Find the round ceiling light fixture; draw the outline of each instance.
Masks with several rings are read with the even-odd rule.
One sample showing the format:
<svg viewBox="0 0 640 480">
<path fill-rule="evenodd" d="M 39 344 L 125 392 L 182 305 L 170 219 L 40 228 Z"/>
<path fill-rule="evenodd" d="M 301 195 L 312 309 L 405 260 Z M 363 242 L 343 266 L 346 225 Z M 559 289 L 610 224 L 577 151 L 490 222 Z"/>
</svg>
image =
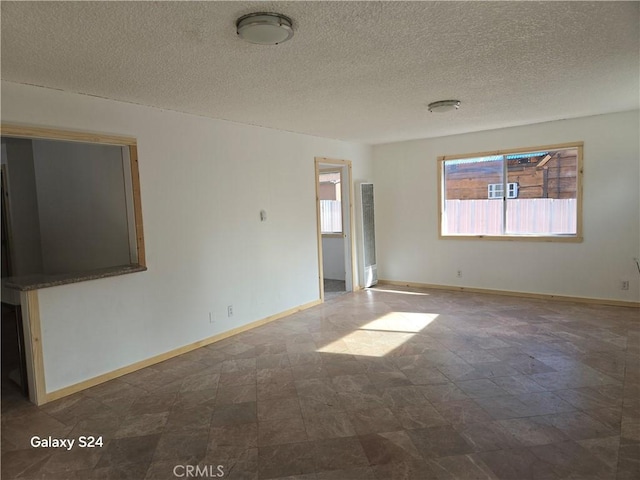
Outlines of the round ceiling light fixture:
<svg viewBox="0 0 640 480">
<path fill-rule="evenodd" d="M 276 45 L 284 42 L 290 39 L 294 35 L 291 19 L 285 15 L 274 13 L 259 12 L 245 15 L 238 18 L 236 22 L 237 34 L 245 41 L 256 44 L 269 45 Z"/>
<path fill-rule="evenodd" d="M 433 102 L 428 104 L 428 110 L 433 113 L 444 113 L 455 110 L 459 109 L 461 104 L 460 100 L 445 100 Z"/>
</svg>

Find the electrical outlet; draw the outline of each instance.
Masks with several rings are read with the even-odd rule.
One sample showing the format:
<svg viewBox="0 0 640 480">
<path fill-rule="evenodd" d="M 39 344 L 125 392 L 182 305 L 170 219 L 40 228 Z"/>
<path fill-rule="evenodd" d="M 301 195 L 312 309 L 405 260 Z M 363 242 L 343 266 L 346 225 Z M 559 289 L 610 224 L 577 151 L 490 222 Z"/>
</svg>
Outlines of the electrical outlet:
<svg viewBox="0 0 640 480">
<path fill-rule="evenodd" d="M 458 278 L 462 278 L 462 270 L 457 270 L 457 276 Z"/>
<path fill-rule="evenodd" d="M 621 281 L 621 290 L 629 290 L 629 282 L 628 280 L 625 280 Z"/>
<path fill-rule="evenodd" d="M 233 317 L 233 306 L 231 305 L 230 304 L 227 308 L 227 316 L 229 317 Z"/>
</svg>

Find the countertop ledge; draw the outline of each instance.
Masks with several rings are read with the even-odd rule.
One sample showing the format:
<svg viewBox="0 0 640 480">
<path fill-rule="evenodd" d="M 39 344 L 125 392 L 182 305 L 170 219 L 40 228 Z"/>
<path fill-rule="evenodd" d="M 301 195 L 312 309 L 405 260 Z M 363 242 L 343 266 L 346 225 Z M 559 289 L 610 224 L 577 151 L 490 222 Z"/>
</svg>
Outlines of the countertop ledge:
<svg viewBox="0 0 640 480">
<path fill-rule="evenodd" d="M 88 271 L 58 274 L 35 274 L 16 277 L 7 277 L 3 282 L 6 288 L 22 291 L 28 291 L 69 284 L 110 277 L 145 271 L 148 270 L 146 266 L 135 264 L 127 264 L 118 266 L 92 270 Z"/>
</svg>

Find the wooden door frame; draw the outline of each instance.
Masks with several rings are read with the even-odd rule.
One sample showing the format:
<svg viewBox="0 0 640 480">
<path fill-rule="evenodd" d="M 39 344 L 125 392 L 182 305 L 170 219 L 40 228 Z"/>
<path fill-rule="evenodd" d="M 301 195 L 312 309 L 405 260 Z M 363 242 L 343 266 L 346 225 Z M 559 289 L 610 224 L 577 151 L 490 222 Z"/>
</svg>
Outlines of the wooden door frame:
<svg viewBox="0 0 640 480">
<path fill-rule="evenodd" d="M 349 254 L 350 258 L 349 263 L 351 267 L 352 291 L 356 291 L 360 288 L 356 281 L 357 275 L 357 263 L 355 251 L 355 225 L 354 198 L 352 168 L 352 162 L 349 160 L 333 159 L 324 157 L 315 157 L 314 161 L 315 165 L 316 212 L 317 220 L 317 237 L 319 285 L 319 293 L 320 301 L 324 303 L 324 282 L 322 240 L 320 211 L 319 178 L 321 167 L 325 165 L 334 166 L 341 169 L 345 168 L 347 170 L 343 174 L 343 179 L 345 179 L 348 186 L 348 203 L 347 210 L 349 214 L 349 220 L 346 226 L 349 232 L 342 232 L 349 235 Z M 347 199 L 343 198 L 343 214 L 345 210 L 344 203 Z M 343 227 L 345 226 L 343 218 Z"/>
</svg>

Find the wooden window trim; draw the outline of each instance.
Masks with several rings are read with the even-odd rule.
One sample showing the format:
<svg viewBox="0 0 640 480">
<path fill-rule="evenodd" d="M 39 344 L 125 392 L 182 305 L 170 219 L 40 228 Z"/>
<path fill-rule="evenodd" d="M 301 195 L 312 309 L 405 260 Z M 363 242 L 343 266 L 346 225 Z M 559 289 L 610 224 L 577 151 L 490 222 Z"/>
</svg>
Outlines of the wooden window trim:
<svg viewBox="0 0 640 480">
<path fill-rule="evenodd" d="M 132 193 L 134 209 L 134 220 L 136 235 L 137 265 L 146 267 L 146 263 L 143 226 L 137 145 L 137 140 L 132 137 L 108 135 L 96 133 L 62 130 L 45 127 L 37 127 L 3 123 L 0 128 L 0 135 L 6 137 L 51 140 L 62 140 L 72 142 L 99 144 L 128 147 L 130 160 L 132 187 Z"/>
</svg>

